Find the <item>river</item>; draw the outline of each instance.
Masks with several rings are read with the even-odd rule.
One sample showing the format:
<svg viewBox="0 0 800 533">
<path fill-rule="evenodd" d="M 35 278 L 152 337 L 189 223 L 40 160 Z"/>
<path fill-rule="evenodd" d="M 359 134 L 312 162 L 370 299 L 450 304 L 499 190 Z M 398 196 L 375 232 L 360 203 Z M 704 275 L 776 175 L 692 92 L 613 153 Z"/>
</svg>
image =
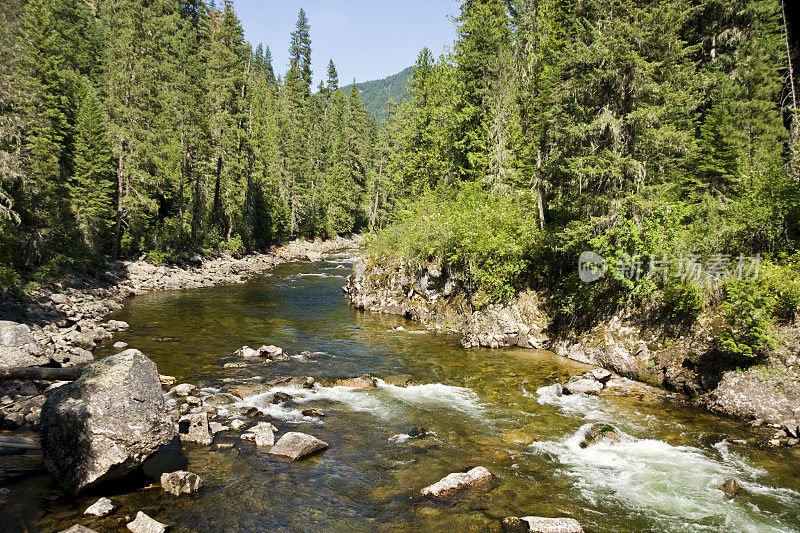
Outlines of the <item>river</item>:
<svg viewBox="0 0 800 533">
<path fill-rule="evenodd" d="M 369 391 L 318 385 L 312 390 L 284 386 L 242 401 L 272 416 L 280 432 L 294 430 L 309 433 L 331 444 L 327 451 L 296 463 L 279 462 L 244 440 L 227 449 L 172 443 L 147 464 L 144 480 L 75 499 L 61 494 L 46 473 L 30 475 L 11 484 L 12 496 L 0 511 L 2 531 L 58 531 L 78 522 L 100 531 L 116 531 L 140 510 L 180 531 L 499 531 L 502 517 L 531 515 L 576 517 L 588 532 L 697 531 L 800 532 L 800 452 L 796 449 L 759 449 L 747 443 L 743 423 L 716 417 L 668 395 L 628 394 L 557 396 L 553 385 L 587 368 L 546 351 L 461 349 L 456 336 L 432 333 L 403 318 L 352 310 L 341 290 L 354 258 L 344 254 L 328 256 L 323 263 L 287 263 L 248 283 L 178 292 L 155 292 L 131 299 L 113 318 L 129 322 L 130 330 L 113 338 L 143 351 L 157 363 L 160 372 L 214 391 L 231 378 L 265 380 L 286 376 L 312 376 L 321 382 L 368 373 L 387 381 L 414 379 L 410 387 L 381 384 Z M 497 476 L 490 488 L 435 502 L 421 496 L 419 490 L 449 473 L 482 464 Z M 222 364 L 237 347 L 276 344 L 294 356 L 291 360 L 253 368 L 224 368 Z M 200 475 L 207 483 L 198 496 L 175 498 L 157 488 L 131 490 L 154 482 L 161 471 L 187 469 Z M 623 434 L 622 443 L 579 448 L 581 432 L 595 420 L 612 424 Z M 88 521 L 81 512 L 101 495 L 109 496 L 122 507 L 107 519 Z M 731 501 L 716 487 L 732 476 L 740 482 L 745 492 Z M 295 406 L 275 406 L 269 400 L 277 389 L 295 396 Z M 306 418 L 299 411 L 312 406 L 327 413 L 323 419 Z M 411 428 L 426 428 L 428 436 L 409 438 Z M 114 352 L 106 346 L 95 353 L 105 355 Z"/>
</svg>

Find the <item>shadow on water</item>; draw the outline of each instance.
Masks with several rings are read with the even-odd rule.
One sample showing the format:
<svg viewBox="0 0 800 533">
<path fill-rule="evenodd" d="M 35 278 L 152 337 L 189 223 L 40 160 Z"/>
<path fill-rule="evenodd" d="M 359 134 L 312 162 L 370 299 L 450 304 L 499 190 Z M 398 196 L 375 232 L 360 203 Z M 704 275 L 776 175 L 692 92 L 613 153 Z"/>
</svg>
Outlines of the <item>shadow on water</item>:
<svg viewBox="0 0 800 533">
<path fill-rule="evenodd" d="M 58 531 L 78 522 L 100 531 L 118 530 L 140 510 L 180 531 L 499 531 L 502 517 L 528 515 L 576 517 L 587 531 L 800 531 L 800 459 L 796 450 L 759 450 L 741 443 L 747 437 L 740 424 L 704 413 L 678 400 L 665 398 L 558 396 L 550 386 L 585 368 L 545 351 L 461 349 L 457 337 L 424 331 L 420 325 L 397 317 L 360 312 L 349 307 L 341 289 L 353 258 L 332 255 L 327 262 L 286 264 L 250 283 L 179 292 L 152 293 L 132 299 L 114 318 L 130 322 L 130 331 L 114 337 L 151 356 L 163 374 L 207 387 L 219 386 L 228 377 L 273 379 L 286 376 L 312 376 L 321 381 L 369 373 L 385 380 L 370 391 L 318 386 L 314 391 L 286 385 L 243 401 L 273 415 L 281 433 L 290 429 L 310 433 L 331 444 L 327 451 L 294 464 L 276 460 L 247 442 L 235 440 L 228 449 L 174 444 L 149 461 L 138 487 L 145 487 L 162 472 L 186 468 L 202 476 L 207 486 L 196 496 L 175 498 L 151 487 L 111 496 L 122 507 L 107 519 L 89 520 L 81 512 L 98 497 L 63 497 L 46 474 L 34 474 L 14 482 L 0 513 L 1 530 Z M 425 500 L 418 491 L 449 473 L 483 464 L 498 476 L 492 487 L 443 501 Z M 290 354 L 313 353 L 268 365 L 234 369 L 221 366 L 238 347 L 280 345 Z M 598 420 L 612 424 L 624 435 L 620 445 L 577 446 L 587 424 Z M 728 501 L 716 487 L 729 477 L 736 477 L 746 489 L 743 497 Z M 269 399 L 279 389 L 295 397 L 295 407 L 274 407 Z M 322 420 L 306 418 L 299 411 L 309 406 L 327 413 Z M 409 388 L 390 385 L 393 375 L 413 380 Z M 412 439 L 413 428 L 425 428 L 427 435 Z M 100 348 L 96 355 L 112 354 L 111 348 Z"/>
</svg>

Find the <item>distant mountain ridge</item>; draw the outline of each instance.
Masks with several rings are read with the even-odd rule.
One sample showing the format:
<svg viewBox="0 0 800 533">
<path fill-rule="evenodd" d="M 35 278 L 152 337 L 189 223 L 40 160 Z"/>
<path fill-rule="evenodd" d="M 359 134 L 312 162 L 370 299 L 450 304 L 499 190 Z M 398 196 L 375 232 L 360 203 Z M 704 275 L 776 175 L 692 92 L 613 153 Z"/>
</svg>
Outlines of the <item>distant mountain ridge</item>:
<svg viewBox="0 0 800 533">
<path fill-rule="evenodd" d="M 408 79 L 412 72 L 413 68 L 411 66 L 398 73 L 379 80 L 373 80 L 355 84 L 360 91 L 361 98 L 367 110 L 376 120 L 379 125 L 383 123 L 388 116 L 388 108 L 387 103 L 390 99 L 399 104 L 404 100 L 408 99 L 409 95 L 406 89 L 408 85 Z M 352 84 L 342 88 L 347 94 Z"/>
</svg>

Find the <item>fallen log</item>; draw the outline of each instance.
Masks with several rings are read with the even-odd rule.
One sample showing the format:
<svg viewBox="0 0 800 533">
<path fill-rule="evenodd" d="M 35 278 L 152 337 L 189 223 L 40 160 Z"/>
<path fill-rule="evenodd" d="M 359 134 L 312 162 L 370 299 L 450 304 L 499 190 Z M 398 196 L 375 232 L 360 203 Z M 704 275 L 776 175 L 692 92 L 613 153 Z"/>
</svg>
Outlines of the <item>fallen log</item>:
<svg viewBox="0 0 800 533">
<path fill-rule="evenodd" d="M 0 381 L 9 380 L 30 380 L 53 381 L 75 381 L 80 377 L 86 365 L 80 365 L 78 366 L 63 368 L 39 367 L 0 367 Z"/>
</svg>

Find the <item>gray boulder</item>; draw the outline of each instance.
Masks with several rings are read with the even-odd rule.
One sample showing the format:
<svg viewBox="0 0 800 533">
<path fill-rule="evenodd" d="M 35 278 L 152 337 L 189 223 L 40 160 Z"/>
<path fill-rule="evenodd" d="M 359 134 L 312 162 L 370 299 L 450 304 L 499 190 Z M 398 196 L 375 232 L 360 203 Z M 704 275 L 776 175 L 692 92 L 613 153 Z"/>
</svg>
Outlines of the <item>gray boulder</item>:
<svg viewBox="0 0 800 533">
<path fill-rule="evenodd" d="M 563 386 L 563 392 L 569 394 L 574 394 L 585 393 L 587 394 L 599 392 L 603 389 L 603 384 L 593 377 L 584 376 L 577 379 L 574 379 L 570 381 Z"/>
<path fill-rule="evenodd" d="M 45 364 L 50 360 L 44 354 L 44 348 L 37 343 L 30 329 L 27 325 L 9 321 L 0 321 L 0 366 L 8 366 L 12 367 L 23 366 L 35 366 Z"/>
<path fill-rule="evenodd" d="M 203 486 L 204 482 L 198 475 L 187 471 L 178 471 L 174 472 L 161 474 L 160 482 L 164 491 L 177 496 L 194 493 L 200 490 Z"/>
<path fill-rule="evenodd" d="M 162 394 L 156 365 L 140 351 L 131 349 L 106 358 L 90 366 L 77 381 L 54 390 L 43 406 L 41 417 L 41 438 L 45 464 L 52 475 L 66 491 L 74 494 L 98 484 L 125 476 L 140 467 L 144 461 L 175 436 L 174 426 L 169 417 Z"/>
<path fill-rule="evenodd" d="M 440 497 L 448 495 L 465 488 L 487 484 L 492 480 L 493 476 L 489 470 L 482 466 L 478 466 L 466 472 L 460 473 L 452 473 L 446 476 L 439 481 L 421 490 L 422 495 L 432 497 Z"/>
<path fill-rule="evenodd" d="M 328 444 L 310 435 L 298 432 L 288 432 L 281 437 L 268 453 L 271 455 L 279 456 L 288 458 L 294 461 L 303 457 L 328 448 Z"/>
</svg>

